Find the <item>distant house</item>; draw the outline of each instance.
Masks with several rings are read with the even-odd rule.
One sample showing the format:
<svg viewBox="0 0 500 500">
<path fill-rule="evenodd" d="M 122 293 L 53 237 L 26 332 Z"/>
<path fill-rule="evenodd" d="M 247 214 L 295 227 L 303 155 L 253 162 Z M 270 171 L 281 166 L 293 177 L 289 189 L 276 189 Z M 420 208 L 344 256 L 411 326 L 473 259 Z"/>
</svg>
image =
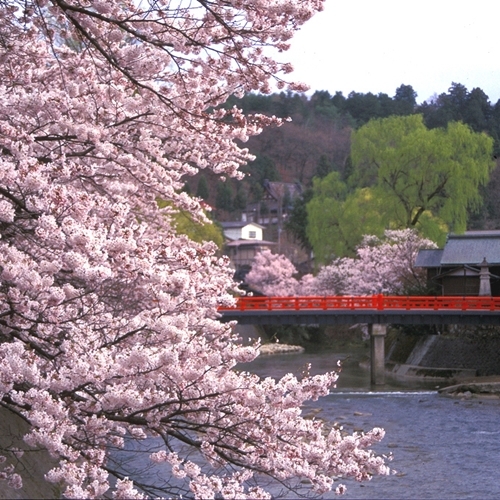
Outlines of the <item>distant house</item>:
<svg viewBox="0 0 500 500">
<path fill-rule="evenodd" d="M 300 183 L 295 183 L 277 182 L 265 180 L 263 183 L 264 193 L 261 201 L 248 204 L 244 213 L 244 217 L 249 221 L 253 221 L 261 223 L 280 223 L 292 208 L 294 200 L 303 195 L 303 189 Z"/>
<path fill-rule="evenodd" d="M 443 249 L 435 250 L 420 250 L 416 258 L 415 267 L 427 269 L 427 279 L 429 287 L 438 294 L 447 295 L 465 295 L 469 296 L 482 295 L 500 296 L 500 231 L 495 230 L 491 231 L 469 231 L 462 234 L 450 234 Z"/>
<path fill-rule="evenodd" d="M 263 240 L 263 233 L 264 227 L 258 224 L 253 222 L 239 221 L 231 221 L 229 222 L 224 222 L 220 223 L 223 229 L 224 235 L 227 239 L 232 240 Z"/>
<path fill-rule="evenodd" d="M 221 222 L 226 239 L 225 252 L 230 258 L 234 266 L 236 271 L 246 268 L 250 268 L 256 254 L 266 249 L 270 249 L 275 243 L 263 240 L 263 233 L 264 227 L 254 222 L 239 221 Z"/>
</svg>

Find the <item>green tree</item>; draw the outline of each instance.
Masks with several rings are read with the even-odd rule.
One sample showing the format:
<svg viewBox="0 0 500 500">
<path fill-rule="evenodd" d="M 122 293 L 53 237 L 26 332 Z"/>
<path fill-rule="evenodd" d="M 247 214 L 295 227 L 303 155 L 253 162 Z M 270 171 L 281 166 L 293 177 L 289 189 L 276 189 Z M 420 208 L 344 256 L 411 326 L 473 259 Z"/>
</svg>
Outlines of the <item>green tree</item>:
<svg viewBox="0 0 500 500">
<path fill-rule="evenodd" d="M 347 186 L 340 178 L 339 172 L 332 172 L 324 178 L 317 178 L 313 179 L 312 199 L 306 204 L 307 220 L 306 236 L 313 249 L 316 261 L 323 263 L 329 262 L 334 255 L 344 255 L 345 251 L 344 240 L 340 225 L 343 204 L 347 196 Z"/>
<path fill-rule="evenodd" d="M 248 202 L 247 195 L 241 184 L 238 184 L 237 189 L 237 191 L 233 201 L 233 208 L 237 210 L 244 210 L 246 207 Z"/>
<path fill-rule="evenodd" d="M 323 179 L 315 178 L 313 183 L 312 196 L 306 206 L 307 218 L 306 237 L 314 252 L 316 263 L 329 263 L 334 257 L 354 256 L 356 247 L 365 233 L 379 235 L 383 234 L 387 217 L 382 201 L 376 197 L 371 188 L 360 188 L 349 192 L 347 185 L 342 181 L 338 172 L 332 172 Z"/>
<path fill-rule="evenodd" d="M 488 131 L 490 128 L 490 124 L 492 116 L 492 111 L 488 96 L 479 88 L 474 88 L 468 95 L 467 102 L 463 114 L 462 121 L 470 126 L 475 132 Z"/>
<path fill-rule="evenodd" d="M 176 229 L 179 234 L 183 234 L 187 236 L 192 240 L 201 243 L 207 241 L 212 241 L 220 248 L 222 248 L 224 241 L 223 230 L 216 222 L 201 223 L 195 220 L 189 212 L 183 210 L 178 212 L 173 216 L 176 224 Z"/>
<path fill-rule="evenodd" d="M 216 201 L 216 208 L 222 210 L 229 211 L 233 209 L 232 202 L 232 191 L 230 185 L 226 182 L 221 182 L 217 184 Z"/>
<path fill-rule="evenodd" d="M 196 196 L 206 201 L 209 197 L 209 188 L 207 180 L 205 176 L 201 175 L 199 179 L 196 194 Z"/>
<path fill-rule="evenodd" d="M 332 100 L 332 96 L 326 91 L 317 91 L 310 97 L 310 102 L 313 108 L 315 114 L 325 117 L 333 121 L 337 119 L 339 115 L 339 111 L 334 104 Z"/>
<path fill-rule="evenodd" d="M 319 159 L 317 164 L 316 171 L 316 176 L 322 178 L 329 174 L 332 170 L 333 170 L 334 166 L 330 160 L 328 158 L 326 154 L 322 154 Z"/>
<path fill-rule="evenodd" d="M 212 241 L 221 249 L 223 245 L 224 241 L 223 231 L 220 225 L 214 222 L 209 222 L 203 223 L 196 220 L 189 211 L 174 208 L 172 203 L 168 201 L 160 199 L 157 199 L 158 208 L 172 207 L 172 213 L 168 215 L 174 221 L 176 232 L 187 236 L 193 241 L 200 243 L 207 241 Z"/>
<path fill-rule="evenodd" d="M 311 188 L 305 190 L 302 196 L 296 198 L 293 202 L 292 208 L 285 222 L 284 227 L 305 250 L 311 251 L 312 247 L 307 236 L 306 231 L 308 224 L 308 219 L 306 206 L 313 196 L 313 192 Z"/>
<path fill-rule="evenodd" d="M 417 94 L 411 85 L 406 85 L 402 84 L 401 86 L 397 88 L 394 98 L 394 114 L 403 115 L 408 115 L 413 113 L 416 106 L 416 100 Z"/>
<path fill-rule="evenodd" d="M 391 117 L 372 121 L 353 133 L 351 154 L 355 171 L 350 180 L 352 186 L 372 188 L 376 196 L 383 200 L 394 228 L 416 228 L 433 232 L 440 223 L 443 235 L 447 229 L 460 233 L 466 229 L 468 210 L 478 207 L 481 202 L 479 187 L 486 184 L 494 165 L 492 156 L 493 140 L 484 133 L 475 133 L 466 125 L 456 122 L 449 123 L 446 129 L 441 128 L 428 130 L 425 126 L 421 115 Z"/>
<path fill-rule="evenodd" d="M 383 112 L 381 102 L 377 96 L 370 92 L 366 94 L 359 93 L 352 91 L 348 96 L 345 103 L 344 109 L 348 112 L 358 125 L 362 125 L 371 119 L 377 117 L 381 117 Z"/>
<path fill-rule="evenodd" d="M 382 235 L 385 229 L 416 228 L 425 237 L 442 244 L 449 231 L 460 232 L 465 231 L 469 212 L 481 203 L 480 187 L 487 183 L 494 164 L 492 157 L 493 140 L 484 133 L 476 133 L 462 123 L 450 123 L 446 129 L 427 130 L 420 115 L 386 117 L 371 121 L 352 134 L 352 173 L 344 183 L 338 171 L 314 180 L 312 198 L 306 205 L 307 215 L 306 237 L 312 246 L 317 263 L 327 263 L 334 257 L 351 256 L 365 234 Z"/>
</svg>

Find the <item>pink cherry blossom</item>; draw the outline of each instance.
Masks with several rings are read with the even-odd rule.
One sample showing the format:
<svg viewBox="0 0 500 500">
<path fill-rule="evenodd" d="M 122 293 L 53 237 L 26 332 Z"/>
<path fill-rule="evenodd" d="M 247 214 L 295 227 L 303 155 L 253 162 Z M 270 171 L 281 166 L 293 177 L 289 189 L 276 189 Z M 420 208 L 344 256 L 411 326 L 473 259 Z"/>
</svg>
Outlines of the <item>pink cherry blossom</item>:
<svg viewBox="0 0 500 500">
<path fill-rule="evenodd" d="M 416 231 L 409 229 L 404 230 L 386 230 L 383 238 L 372 236 L 365 236 L 362 242 L 356 250 L 357 254 L 356 258 L 341 258 L 334 260 L 331 264 L 320 269 L 316 278 L 316 290 L 318 294 L 342 295 L 365 295 L 381 293 L 388 294 L 402 294 L 425 290 L 425 276 L 422 271 L 414 267 L 415 258 L 419 250 L 423 248 L 436 248 L 435 243 L 427 239 L 420 237 Z"/>
<path fill-rule="evenodd" d="M 269 296 L 282 296 L 313 295 L 316 291 L 316 279 L 310 274 L 304 276 L 299 280 L 293 277 L 298 271 L 287 257 L 281 254 L 275 254 L 268 250 L 264 250 L 256 255 L 250 271 L 245 278 L 245 282 L 253 288 Z"/>
<path fill-rule="evenodd" d="M 163 495 L 181 494 L 199 497 L 269 497 L 269 493 L 249 482 L 253 474 L 263 474 L 284 482 L 297 477 L 309 480 L 314 491 L 331 489 L 333 475 L 362 478 L 389 470 L 368 447 L 383 436 L 329 436 L 322 421 L 302 419 L 300 406 L 327 394 L 338 378 L 335 372 L 299 380 L 290 375 L 281 380 L 263 379 L 234 367 L 257 356 L 258 345 L 243 347 L 232 326 L 219 321 L 217 307 L 232 304 L 237 291 L 227 262 L 210 242 L 198 244 L 177 233 L 172 215 L 177 210 L 189 211 L 195 220 L 207 221 L 198 201 L 181 191 L 186 178 L 205 168 L 222 176 L 240 177 L 239 166 L 253 158 L 240 143 L 279 119 L 244 115 L 240 110 L 221 107 L 230 95 L 266 90 L 291 69 L 268 56 L 267 46 L 285 50 L 296 29 L 322 7 L 323 0 L 253 0 L 180 2 L 115 0 L 88 2 L 73 0 L 5 0 L 0 3 L 0 396 L 3 406 L 29 423 L 24 446 L 46 449 L 57 462 L 45 479 L 59 485 L 65 498 L 143 498 L 142 492 L 109 461 L 110 450 L 123 447 L 128 440 L 160 439 L 165 453 L 156 450 L 150 459 L 164 467 L 166 478 L 176 477 L 182 484 L 174 493 L 166 486 Z M 17 488 L 24 470 L 15 468 L 17 450 L 1 450 L 6 459 L 0 467 L 0 478 Z M 191 460 L 193 451 L 200 455 L 200 463 Z M 170 202 L 160 210 L 158 199 Z"/>
</svg>

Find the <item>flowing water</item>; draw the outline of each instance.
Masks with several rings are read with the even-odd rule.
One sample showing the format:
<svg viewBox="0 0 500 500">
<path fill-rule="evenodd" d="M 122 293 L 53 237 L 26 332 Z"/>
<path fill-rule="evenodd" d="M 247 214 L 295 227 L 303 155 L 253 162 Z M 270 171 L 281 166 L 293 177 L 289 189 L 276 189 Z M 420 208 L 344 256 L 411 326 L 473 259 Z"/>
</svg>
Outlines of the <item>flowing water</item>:
<svg viewBox="0 0 500 500">
<path fill-rule="evenodd" d="M 435 384 L 411 383 L 388 379 L 386 386 L 371 388 L 369 371 L 359 367 L 355 355 L 345 361 L 337 386 L 329 396 L 311 404 L 305 409 L 326 420 L 341 423 L 346 431 L 367 430 L 373 427 L 384 427 L 387 436 L 374 449 L 380 454 L 392 454 L 390 465 L 395 471 L 394 475 L 374 477 L 370 482 L 342 481 L 349 487 L 343 498 L 392 499 L 500 499 L 499 465 L 500 453 L 500 400 L 454 399 L 438 395 Z M 263 376 L 279 377 L 288 372 L 300 373 L 307 362 L 312 364 L 312 374 L 334 368 L 337 359 L 347 358 L 346 353 L 327 353 L 261 357 L 246 367 Z M 330 493 L 323 498 L 339 498 Z"/>
</svg>

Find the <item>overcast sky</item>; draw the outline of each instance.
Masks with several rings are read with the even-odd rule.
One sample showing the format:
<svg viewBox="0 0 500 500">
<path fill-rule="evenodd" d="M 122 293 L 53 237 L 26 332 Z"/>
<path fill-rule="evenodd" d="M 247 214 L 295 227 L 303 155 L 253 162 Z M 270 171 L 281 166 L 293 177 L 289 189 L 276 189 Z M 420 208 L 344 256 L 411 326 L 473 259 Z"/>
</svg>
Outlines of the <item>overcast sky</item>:
<svg viewBox="0 0 500 500">
<path fill-rule="evenodd" d="M 494 105 L 500 98 L 500 0 L 417 0 L 326 0 L 324 12 L 319 13 L 298 32 L 292 42 L 292 48 L 284 55 L 295 67 L 293 80 L 306 82 L 314 90 L 342 91 L 346 97 L 352 91 L 363 93 L 385 93 L 392 97 L 401 84 L 411 85 L 418 94 L 417 102 L 428 100 L 432 95 L 447 91 L 452 82 L 462 83 L 469 91 L 478 86 L 488 95 Z"/>
</svg>

